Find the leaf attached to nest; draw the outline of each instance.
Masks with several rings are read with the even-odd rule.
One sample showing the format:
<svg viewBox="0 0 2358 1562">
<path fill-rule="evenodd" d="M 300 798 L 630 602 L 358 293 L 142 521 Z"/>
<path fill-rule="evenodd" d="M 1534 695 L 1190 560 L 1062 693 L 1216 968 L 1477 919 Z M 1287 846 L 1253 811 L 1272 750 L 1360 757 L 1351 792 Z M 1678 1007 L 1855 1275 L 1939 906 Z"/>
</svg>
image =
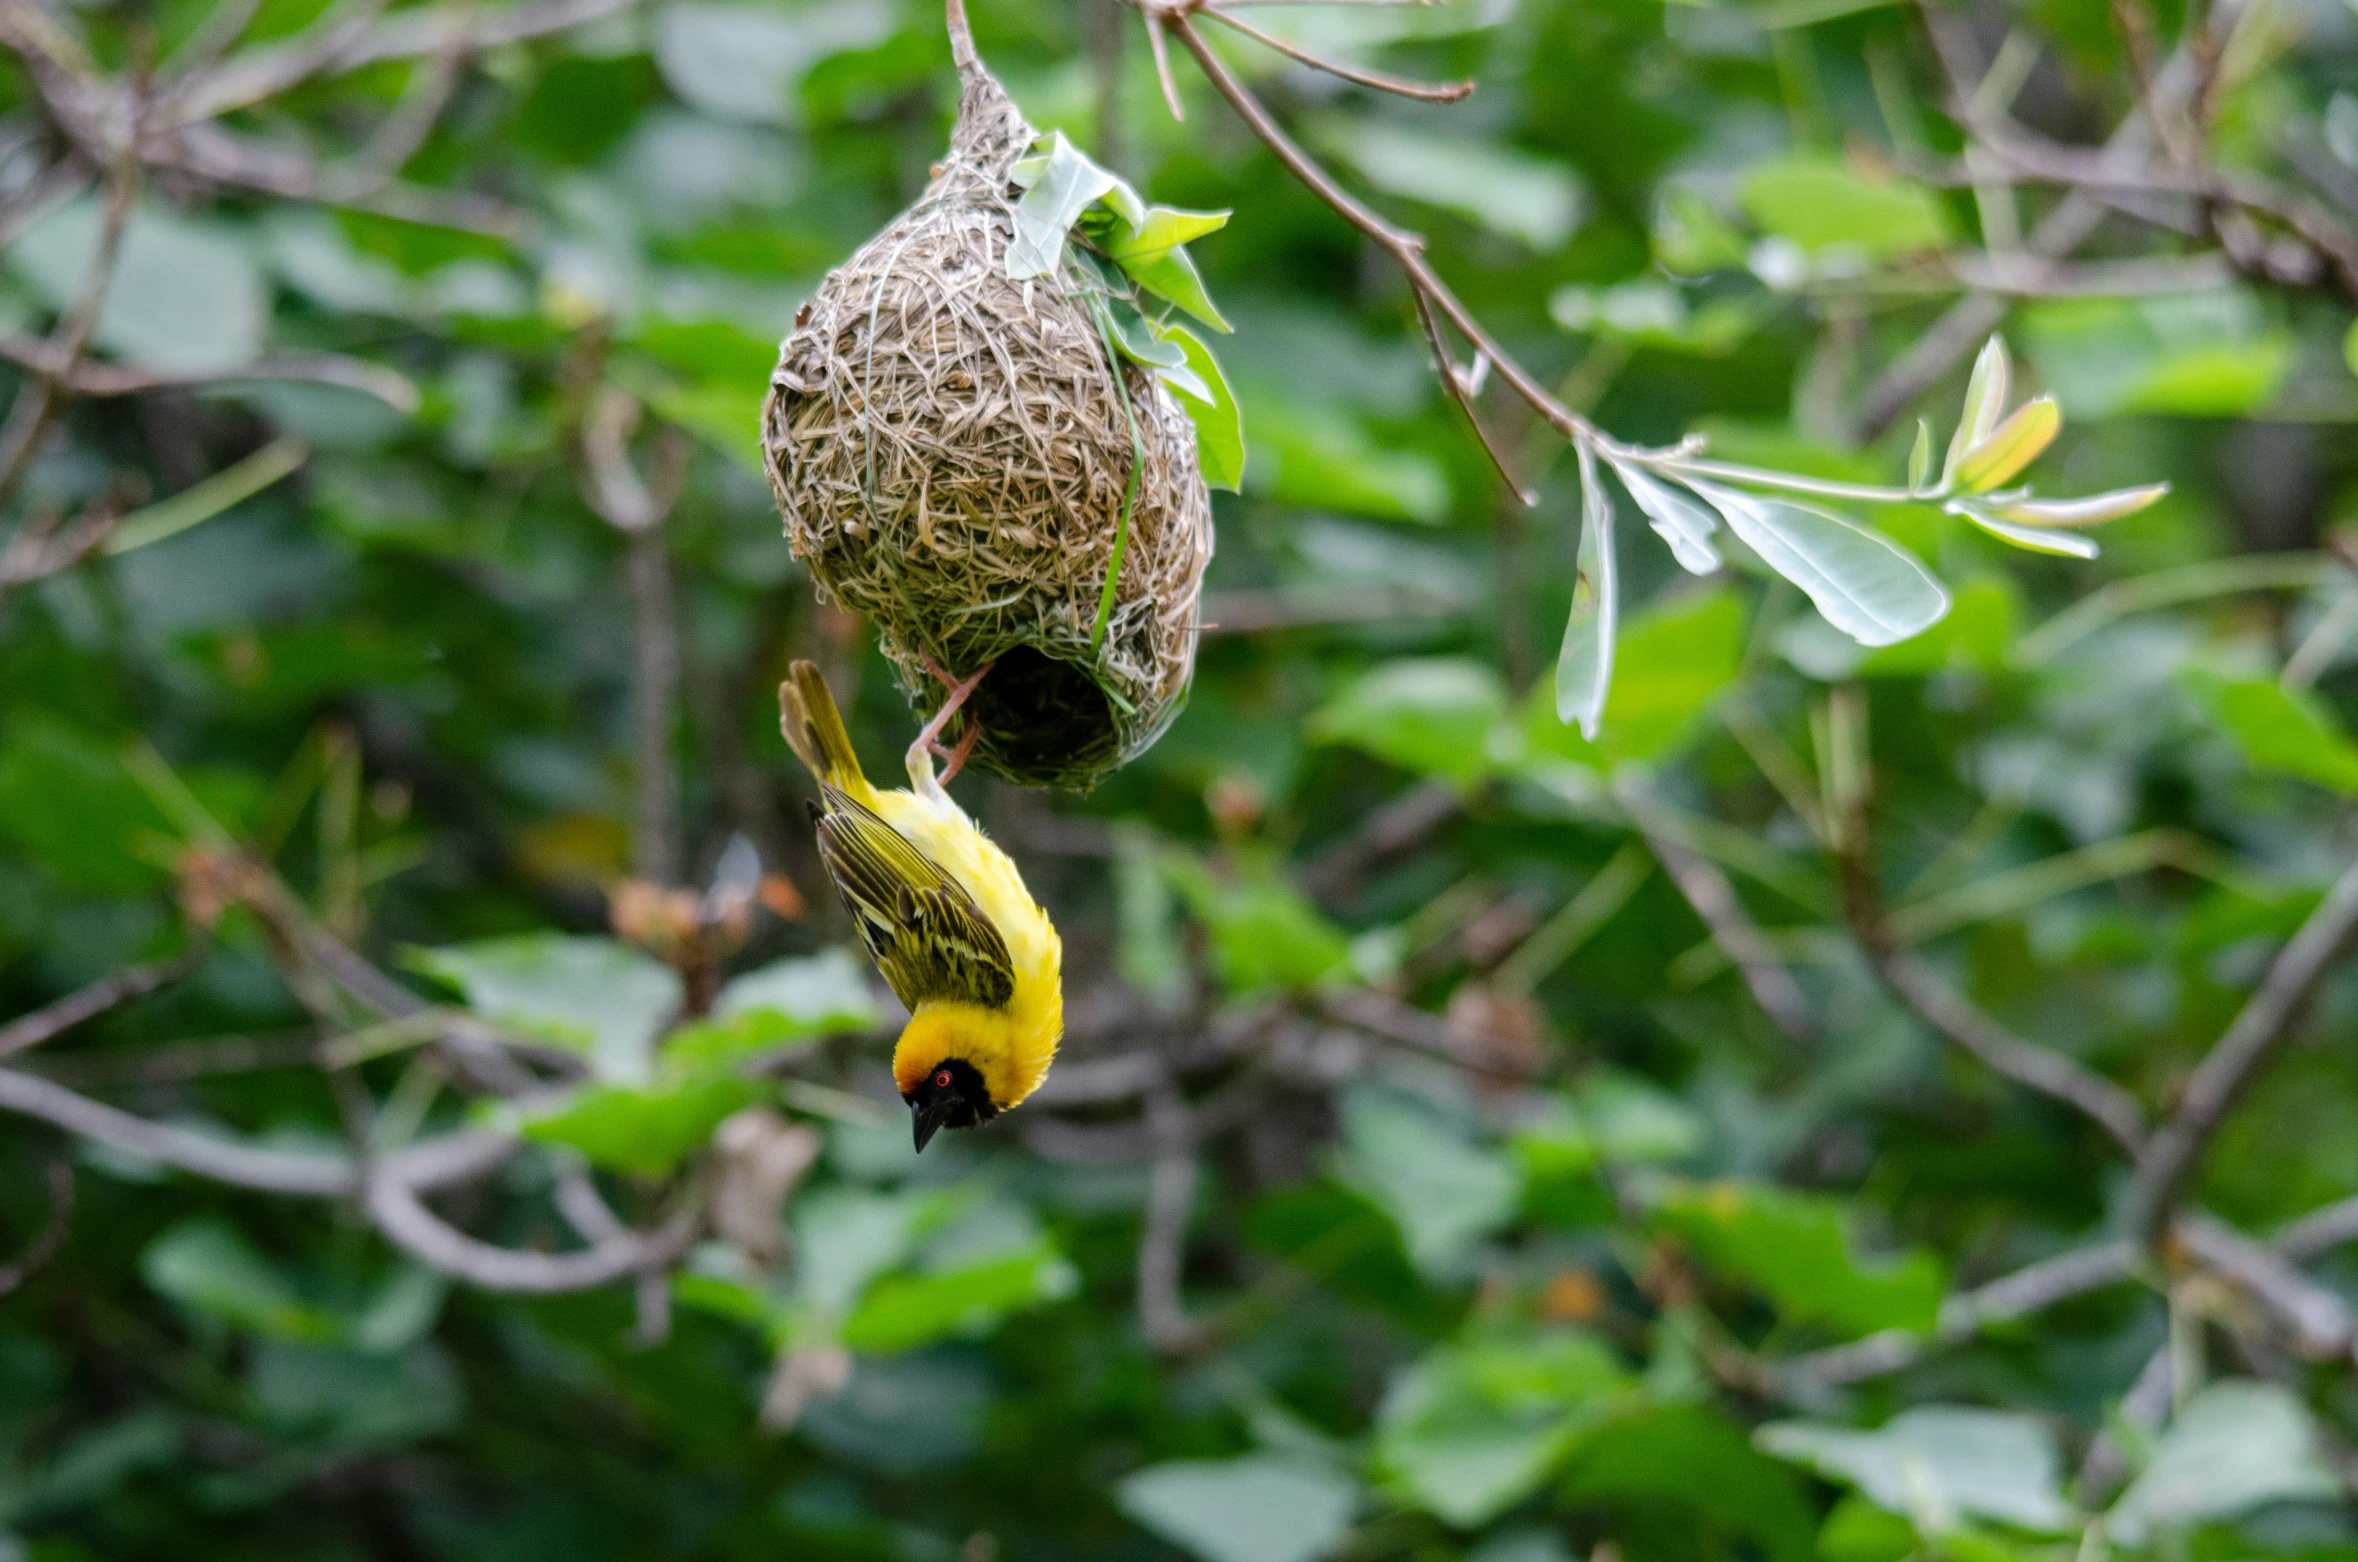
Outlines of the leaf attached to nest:
<svg viewBox="0 0 2358 1562">
<path fill-rule="evenodd" d="M 1246 458 L 1241 413 L 1231 389 L 1210 349 L 1186 327 L 1169 323 L 1162 328 L 1164 339 L 1182 348 L 1192 384 L 1171 369 L 1157 372 L 1178 394 L 1181 406 L 1195 422 L 1200 470 L 1209 486 L 1239 492 Z"/>
<path fill-rule="evenodd" d="M 1136 195 L 1122 180 L 1083 154 L 1059 132 L 1052 136 L 1049 150 L 1042 159 L 1025 159 L 1010 174 L 1019 185 L 1032 174 L 1026 193 L 1016 209 L 1016 233 L 1006 258 L 1007 276 L 1018 281 L 1054 274 L 1062 262 L 1067 234 L 1085 209 L 1101 198 L 1124 216 L 1141 223 L 1146 215 Z"/>
</svg>

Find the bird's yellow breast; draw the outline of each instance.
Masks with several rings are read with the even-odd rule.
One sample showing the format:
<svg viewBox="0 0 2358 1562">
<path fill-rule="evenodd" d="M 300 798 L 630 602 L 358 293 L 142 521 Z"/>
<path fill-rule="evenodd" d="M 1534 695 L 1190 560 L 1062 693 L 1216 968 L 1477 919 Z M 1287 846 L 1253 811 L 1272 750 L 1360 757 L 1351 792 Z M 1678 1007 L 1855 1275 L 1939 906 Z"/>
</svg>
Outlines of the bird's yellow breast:
<svg viewBox="0 0 2358 1562">
<path fill-rule="evenodd" d="M 962 1056 L 982 1075 L 995 1106 L 1003 1110 L 1027 1098 L 1048 1072 L 1062 1034 L 1061 941 L 1049 919 L 1025 887 L 1013 862 L 951 801 L 933 801 L 909 792 L 876 790 L 872 804 L 883 819 L 963 886 L 1005 940 L 1014 970 L 1014 993 L 1004 1010 L 953 1002 L 922 1002 L 901 1035 L 894 1057 L 896 1082 L 906 1094 L 945 1059 Z"/>
</svg>

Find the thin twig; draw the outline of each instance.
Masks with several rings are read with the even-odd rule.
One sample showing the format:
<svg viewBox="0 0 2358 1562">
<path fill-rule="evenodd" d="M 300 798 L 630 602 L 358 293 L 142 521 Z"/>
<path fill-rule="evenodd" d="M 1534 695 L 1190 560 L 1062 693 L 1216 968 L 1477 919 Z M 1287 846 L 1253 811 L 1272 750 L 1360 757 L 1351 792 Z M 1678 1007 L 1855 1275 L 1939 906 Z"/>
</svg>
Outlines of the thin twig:
<svg viewBox="0 0 2358 1562">
<path fill-rule="evenodd" d="M 42 1229 L 24 1251 L 6 1265 L 0 1265 L 0 1297 L 5 1297 L 18 1289 L 57 1253 L 70 1229 L 74 1204 L 74 1180 L 71 1164 L 62 1158 L 49 1161 L 47 1172 L 50 1211 Z"/>
<path fill-rule="evenodd" d="M 97 242 L 82 291 L 47 342 L 49 365 L 36 371 L 31 382 L 21 388 L 0 431 L 0 506 L 8 503 L 30 471 L 64 395 L 67 383 L 87 350 L 113 276 L 141 171 L 137 159 L 126 152 L 117 159 L 108 181 L 106 203 Z"/>
<path fill-rule="evenodd" d="M 2276 958 L 2261 985 L 2195 1071 L 2176 1110 L 2145 1147 L 2125 1202 L 2128 1229 L 2149 1241 L 2157 1238 L 2169 1219 L 2173 1205 L 2222 1121 L 2287 1042 L 2294 1022 L 2312 992 L 2358 928 L 2358 863 L 2351 865 Z"/>
<path fill-rule="evenodd" d="M 128 967 L 0 1027 L 0 1059 L 43 1044 L 64 1031 L 186 976 L 203 960 L 205 951 L 201 946 L 173 959 Z"/>
<path fill-rule="evenodd" d="M 1146 1097 L 1147 1121 L 1155 1146 L 1144 1222 L 1137 1255 L 1137 1307 L 1142 1333 L 1151 1345 L 1166 1356 L 1183 1357 L 1200 1348 L 1206 1338 L 1202 1326 L 1188 1319 L 1181 1295 L 1185 1242 L 1198 1179 L 1197 1160 L 1186 1107 L 1175 1088 L 1165 1082 Z"/>
<path fill-rule="evenodd" d="M 1759 1006 L 1788 1038 L 1806 1045 L 1818 1040 L 1818 1029 L 1807 999 L 1736 895 L 1732 882 L 1716 864 L 1663 831 L 1653 820 L 1652 800 L 1638 785 L 1617 786 L 1616 795 L 1631 815 L 1647 845 L 1730 962 L 1735 965 Z"/>
<path fill-rule="evenodd" d="M 352 1161 L 345 1156 L 261 1148 L 141 1118 L 91 1099 L 44 1078 L 20 1070 L 0 1069 L 0 1108 L 33 1117 L 140 1158 L 231 1185 L 293 1196 L 334 1199 L 346 1198 L 358 1190 L 360 1178 Z M 422 1189 L 454 1185 L 479 1179 L 514 1155 L 521 1143 L 510 1135 L 472 1129 L 427 1140 L 384 1158 L 377 1166 L 379 1178 Z"/>
<path fill-rule="evenodd" d="M 371 1178 L 365 1201 L 375 1226 L 397 1247 L 430 1267 L 482 1289 L 513 1294 L 556 1294 L 595 1288 L 675 1262 L 692 1242 L 698 1224 L 692 1207 L 680 1211 L 655 1232 L 629 1234 L 601 1241 L 582 1251 L 560 1254 L 502 1248 L 466 1234 L 428 1210 L 412 1185 L 391 1176 Z"/>
<path fill-rule="evenodd" d="M 57 378 L 72 395 L 109 398 L 155 391 L 244 382 L 289 381 L 331 384 L 362 391 L 405 413 L 415 412 L 421 403 L 416 385 L 396 370 L 343 355 L 323 352 L 276 355 L 228 370 L 172 371 L 130 365 L 84 361 L 72 365 L 46 341 L 20 336 L 0 337 L 0 357 Z"/>
<path fill-rule="evenodd" d="M 1313 54 L 1298 45 L 1232 15 L 1223 4 L 1206 3 L 1199 10 L 1227 26 L 1308 67 L 1363 86 L 1424 102 L 1455 103 L 1474 93 L 1477 83 L 1470 79 L 1444 83 L 1426 83 L 1332 61 Z"/>
</svg>

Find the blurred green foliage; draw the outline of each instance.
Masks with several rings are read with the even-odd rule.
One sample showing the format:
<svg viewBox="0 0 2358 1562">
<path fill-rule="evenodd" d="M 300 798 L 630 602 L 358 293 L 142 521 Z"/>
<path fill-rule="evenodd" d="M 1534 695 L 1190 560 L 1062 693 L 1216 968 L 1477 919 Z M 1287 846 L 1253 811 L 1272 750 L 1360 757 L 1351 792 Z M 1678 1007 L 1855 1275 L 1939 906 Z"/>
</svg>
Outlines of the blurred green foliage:
<svg viewBox="0 0 2358 1562">
<path fill-rule="evenodd" d="M 1136 27 L 1110 55 L 1066 0 L 977 0 L 980 44 L 1025 108 L 1162 203 L 1237 214 L 1189 250 L 1236 332 L 1216 342 L 1243 424 L 1242 493 L 1222 496 L 1194 701 L 1161 745 L 1085 801 L 959 784 L 1065 931 L 1072 1030 L 1060 1079 L 1145 1056 L 1170 1069 L 1202 1135 L 1191 1162 L 1147 1131 L 1135 1098 L 1038 1103 L 914 1158 L 883 1062 L 890 1022 L 821 880 L 768 692 L 794 655 L 825 661 L 877 774 L 911 726 L 860 626 L 819 607 L 782 541 L 755 440 L 773 349 L 818 278 L 921 188 L 954 102 L 940 15 L 917 0 L 670 0 L 472 54 L 401 174 L 415 207 L 397 215 L 158 176 L 131 206 L 92 344 L 103 363 L 198 377 L 334 353 L 342 380 L 234 376 L 72 404 L 12 520 L 148 503 L 132 546 L 0 591 L 0 1013 L 21 1014 L 132 963 L 197 952 L 193 974 L 7 1064 L 189 1131 L 296 1153 L 490 1126 L 538 1147 L 440 1206 L 487 1241 L 566 1249 L 563 1180 L 585 1170 L 634 1223 L 726 1178 L 782 1190 L 700 1240 L 648 1310 L 628 1280 L 570 1296 L 492 1295 L 396 1253 L 350 1203 L 234 1191 L 15 1115 L 0 1122 L 0 1237 L 32 1245 L 56 1157 L 78 1190 L 63 1245 L 0 1302 L 0 1558 L 741 1558 L 1900 1562 L 2358 1557 L 2349 1354 L 2305 1353 L 2267 1298 L 2172 1246 L 2045 1312 L 1959 1323 L 1967 1289 L 2107 1235 L 2129 1175 L 2103 1131 L 1945 1048 L 1878 985 L 1844 924 L 1846 831 L 1921 957 L 1992 1016 L 2163 1111 L 2348 859 L 2357 585 L 2333 549 L 2358 515 L 2358 337 L 2344 296 L 2217 272 L 2169 290 L 2069 286 L 2013 310 L 2021 379 L 2072 417 L 2048 461 L 2070 494 L 2168 480 L 2169 499 L 2104 531 L 2100 560 L 2025 555 L 1933 504 L 1878 505 L 1860 518 L 1954 593 L 1940 624 L 1872 652 L 1835 632 L 1746 549 L 1697 582 L 1620 505 L 1622 632 L 1595 736 L 1563 725 L 1550 668 L 1572 602 L 1581 514 L 1572 462 L 1489 398 L 1543 501 L 1515 510 L 1437 383 L 1401 281 L 1239 131 L 1183 60 L 1175 125 Z M 2058 198 L 2047 187 L 1949 188 L 1958 141 L 1917 15 L 1900 7 L 1465 0 L 1253 14 L 1312 47 L 1483 86 L 1461 107 L 1393 104 L 1238 45 L 1232 56 L 1344 177 L 1429 233 L 1431 258 L 1508 345 L 1610 431 L 1851 483 L 1900 483 L 1917 430 L 1846 444 L 1843 410 L 1954 295 L 1953 259 L 2002 250 Z M 669 748 L 695 895 L 741 836 L 811 904 L 703 965 L 615 912 L 642 828 L 628 543 L 585 503 L 581 426 L 600 386 L 695 441 L 666 526 L 683 693 Z M 434 1005 L 579 1072 L 562 1093 L 518 1102 L 463 1095 L 404 1020 L 328 1039 L 248 906 L 196 939 L 188 853 L 231 836 L 268 862 L 314 917 Z M 2200 1167 L 2189 1197 L 2254 1234 L 2358 1192 L 2357 984 L 2338 969 Z M 2358 182 L 2358 21 L 2346 6 L 2246 4 L 2207 127 L 2230 166 Z M 2083 141 L 2131 107 L 2138 77 L 2102 6 L 2059 3 L 1949 15 L 1988 48 L 2033 48 L 2016 113 Z M 344 159 L 436 68 L 406 56 L 317 79 L 225 122 L 259 147 Z M 73 307 L 102 238 L 101 196 L 82 192 L 15 233 L 0 264 L 0 330 L 22 344 Z M 164 0 L 66 12 L 105 70 L 173 55 L 212 7 Z M 1178 1186 L 1177 1330 L 1142 1306 L 1145 1209 Z M 0 80 L 12 161 L 45 135 L 22 60 Z M 263 0 L 242 49 L 342 16 L 316 0 Z M 1758 929 L 1755 951 L 1698 918 L 1695 862 Z M 1799 993 L 1807 1024 L 1780 1029 L 1755 993 L 1761 949 Z M 1895 1345 L 1894 1371 L 1813 1377 L 1791 1364 Z M 2358 1271 L 2332 1255 L 2294 1278 L 2346 1309 Z M 2153 259 L 2124 217 L 2089 258 Z M 757 1176 L 729 1125 L 752 1122 L 779 1161 Z M 1920 410 L 1954 414 L 1962 362 Z"/>
</svg>

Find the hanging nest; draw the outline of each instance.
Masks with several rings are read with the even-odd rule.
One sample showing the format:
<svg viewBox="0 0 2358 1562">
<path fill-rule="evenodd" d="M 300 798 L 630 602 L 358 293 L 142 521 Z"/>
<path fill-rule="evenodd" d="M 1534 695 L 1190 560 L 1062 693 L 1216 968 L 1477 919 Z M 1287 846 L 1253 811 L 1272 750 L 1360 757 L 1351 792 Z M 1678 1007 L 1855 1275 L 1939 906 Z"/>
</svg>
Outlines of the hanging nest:
<svg viewBox="0 0 2358 1562">
<path fill-rule="evenodd" d="M 1024 283 L 1006 276 L 1019 197 L 1008 172 L 1038 138 L 996 81 L 977 64 L 967 68 L 951 147 L 921 198 L 824 281 L 784 343 L 763 412 L 763 446 L 792 549 L 827 596 L 875 621 L 905 694 L 929 716 L 946 695 L 926 660 L 959 677 L 994 664 L 955 720 L 980 725 L 971 763 L 1012 782 L 1085 790 L 1151 745 L 1182 707 L 1193 669 L 1201 578 L 1213 544 L 1209 502 L 1190 419 L 1151 372 L 1123 362 L 1127 412 L 1104 341 L 1070 270 Z M 1134 466 L 1139 480 L 1103 638 L 1091 643 Z M 1144 457 L 1134 460 L 1132 416 Z"/>
</svg>

